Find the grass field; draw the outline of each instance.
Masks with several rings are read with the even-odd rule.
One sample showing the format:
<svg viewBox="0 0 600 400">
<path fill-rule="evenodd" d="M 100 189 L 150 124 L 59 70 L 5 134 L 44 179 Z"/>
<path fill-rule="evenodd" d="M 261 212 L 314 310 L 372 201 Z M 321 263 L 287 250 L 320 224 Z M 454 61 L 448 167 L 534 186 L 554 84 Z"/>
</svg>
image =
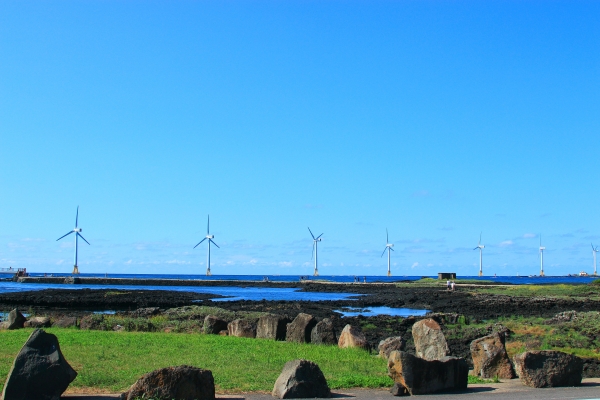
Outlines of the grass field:
<svg viewBox="0 0 600 400">
<path fill-rule="evenodd" d="M 600 300 L 600 285 L 595 284 L 579 285 L 556 284 L 554 285 L 514 285 L 498 286 L 470 288 L 469 291 L 484 294 L 488 294 L 505 295 L 519 297 L 544 297 L 580 299 L 581 300 Z"/>
<path fill-rule="evenodd" d="M 331 388 L 367 387 L 371 388 L 392 386 L 393 382 L 387 375 L 386 361 L 359 349 L 340 349 L 336 346 L 322 346 L 254 339 L 197 334 L 87 331 L 68 329 L 49 328 L 45 331 L 57 335 L 64 356 L 79 375 L 70 387 L 70 391 L 106 392 L 113 393 L 124 391 L 142 375 L 159 368 L 184 364 L 212 370 L 218 392 L 271 391 L 275 381 L 287 361 L 300 358 L 311 360 L 319 365 Z M 0 391 L 14 359 L 31 332 L 31 328 L 13 331 L 0 331 Z"/>
</svg>

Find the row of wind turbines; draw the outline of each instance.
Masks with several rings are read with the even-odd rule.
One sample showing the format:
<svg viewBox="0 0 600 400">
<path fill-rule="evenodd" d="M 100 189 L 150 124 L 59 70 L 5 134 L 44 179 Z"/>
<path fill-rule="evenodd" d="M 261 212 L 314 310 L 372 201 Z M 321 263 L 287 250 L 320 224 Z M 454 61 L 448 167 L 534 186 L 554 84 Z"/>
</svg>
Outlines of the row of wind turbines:
<svg viewBox="0 0 600 400">
<path fill-rule="evenodd" d="M 483 258 L 482 256 L 485 246 L 481 244 L 481 233 L 478 244 L 479 245 L 472 250 L 479 250 L 479 256 L 480 254 L 479 261 L 480 259 L 479 277 L 483 276 Z M 543 255 L 544 250 L 546 250 L 546 247 L 542 246 L 542 240 L 540 234 L 540 244 L 539 248 L 540 260 L 540 276 L 545 276 L 544 270 Z M 593 259 L 594 271 L 593 275 L 596 276 L 597 274 L 597 257 L 596 253 L 598 252 L 598 246 L 594 246 L 593 243 L 591 244 L 593 255 Z"/>
<path fill-rule="evenodd" d="M 82 229 L 78 225 L 78 217 L 79 205 L 76 212 L 76 217 L 75 228 L 56 240 L 58 241 L 74 233 L 75 244 L 74 263 L 74 268 L 72 274 L 79 274 L 78 261 L 78 238 L 80 238 L 89 245 L 91 244 L 81 235 Z M 204 242 L 207 241 L 207 265 L 206 276 L 212 275 L 210 266 L 211 260 L 211 244 L 220 248 L 213 240 L 215 236 L 210 234 L 210 216 L 207 217 L 207 234 L 199 243 L 194 246 L 194 249 Z M 314 270 L 313 275 L 318 277 L 318 243 L 322 241 L 323 233 L 315 237 L 309 226 L 308 229 L 313 241 L 312 254 L 312 258 L 314 261 Z M 389 234 L 386 227 L 386 245 L 382 253 L 381 258 L 387 251 L 387 276 L 391 276 L 391 251 L 393 251 L 394 244 L 389 242 Z M 482 235 L 480 234 L 478 245 L 472 250 L 479 250 L 479 277 L 483 276 L 483 249 L 486 247 L 481 242 Z M 539 249 L 540 257 L 540 276 L 544 276 L 543 253 L 546 248 L 542 246 L 541 235 L 540 236 L 540 245 Z M 592 244 L 594 271 L 594 276 L 597 276 L 597 266 L 596 262 L 597 258 L 598 247 Z"/>
<path fill-rule="evenodd" d="M 78 217 L 79 205 L 76 212 L 76 217 L 75 228 L 70 231 L 56 240 L 56 242 L 74 233 L 75 234 L 74 241 L 75 246 L 74 259 L 74 266 L 72 274 L 79 274 L 78 261 L 78 239 L 80 238 L 90 245 L 90 243 L 81 235 L 82 229 L 78 225 Z M 207 234 L 199 243 L 194 246 L 194 249 L 204 242 L 207 241 L 207 265 L 206 276 L 212 276 L 210 265 L 211 265 L 211 244 L 219 248 L 221 248 L 213 240 L 215 236 L 210 234 L 210 217 L 208 214 L 207 223 Z M 315 237 L 310 228 L 308 228 L 313 240 L 313 244 L 312 259 L 314 259 L 314 276 L 318 276 L 318 243 L 322 241 L 321 236 L 322 238 L 323 233 L 316 237 Z M 389 243 L 389 236 L 386 228 L 387 243 L 382 256 L 387 250 L 388 254 L 388 266 L 387 275 L 391 277 L 390 256 L 390 251 L 393 251 L 393 246 L 395 245 Z"/>
</svg>

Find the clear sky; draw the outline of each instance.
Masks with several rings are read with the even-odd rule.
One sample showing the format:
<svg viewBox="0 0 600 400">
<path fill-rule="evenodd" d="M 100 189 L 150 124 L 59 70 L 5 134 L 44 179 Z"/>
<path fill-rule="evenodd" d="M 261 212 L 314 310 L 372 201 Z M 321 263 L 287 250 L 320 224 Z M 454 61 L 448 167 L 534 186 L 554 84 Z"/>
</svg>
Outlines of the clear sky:
<svg viewBox="0 0 600 400">
<path fill-rule="evenodd" d="M 392 253 L 393 275 L 429 275 L 444 271 L 477 275 L 479 258 L 474 248 L 483 231 L 485 275 L 538 274 L 540 233 L 545 247 L 545 271 L 550 276 L 592 270 L 591 242 L 600 245 L 599 203 L 600 101 L 600 1 L 111 1 L 6 1 L 0 2 L 0 267 L 25 267 L 34 272 L 71 272 L 74 247 L 71 239 L 55 240 L 73 228 L 76 206 L 80 206 L 80 226 L 91 245 L 81 244 L 79 265 L 82 272 L 135 273 L 204 273 L 207 248 L 191 248 L 204 237 L 208 213 L 217 248 L 212 253 L 213 274 L 311 274 L 311 239 L 307 226 L 316 234 L 324 233 L 319 249 L 321 275 L 386 274 L 385 228 L 396 251 Z"/>
</svg>

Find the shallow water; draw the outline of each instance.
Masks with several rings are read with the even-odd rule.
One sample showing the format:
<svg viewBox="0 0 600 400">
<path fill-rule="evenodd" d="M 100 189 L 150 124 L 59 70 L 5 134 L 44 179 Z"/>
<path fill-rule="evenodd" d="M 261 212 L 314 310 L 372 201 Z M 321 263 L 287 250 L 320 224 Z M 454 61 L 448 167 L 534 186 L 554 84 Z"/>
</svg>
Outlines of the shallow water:
<svg viewBox="0 0 600 400">
<path fill-rule="evenodd" d="M 317 301 L 326 300 L 330 301 L 345 300 L 353 300 L 357 295 L 348 293 L 325 293 L 303 292 L 295 288 L 267 288 L 245 287 L 180 286 L 108 285 L 93 285 L 77 284 L 77 285 L 0 282 L 0 293 L 12 293 L 30 291 L 37 291 L 45 289 L 66 289 L 70 290 L 91 289 L 136 290 L 162 290 L 212 294 L 224 296 L 228 296 L 228 298 L 213 299 L 213 301 L 227 301 L 246 300 L 259 301 L 263 300 L 278 301 Z"/>
<path fill-rule="evenodd" d="M 424 316 L 430 310 L 426 310 L 403 308 L 395 308 L 380 306 L 382 307 L 374 307 L 358 308 L 348 307 L 341 310 L 333 310 L 340 313 L 346 317 L 351 317 L 361 315 L 366 317 L 373 316 L 384 315 L 404 317 L 415 316 Z"/>
</svg>

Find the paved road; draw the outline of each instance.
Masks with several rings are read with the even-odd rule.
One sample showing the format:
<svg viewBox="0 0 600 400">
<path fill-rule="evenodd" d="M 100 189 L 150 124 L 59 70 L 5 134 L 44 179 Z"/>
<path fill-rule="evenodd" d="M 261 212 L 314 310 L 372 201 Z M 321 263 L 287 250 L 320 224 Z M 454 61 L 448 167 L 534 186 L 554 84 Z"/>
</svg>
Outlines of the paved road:
<svg viewBox="0 0 600 400">
<path fill-rule="evenodd" d="M 429 395 L 418 396 L 418 399 L 451 399 L 456 400 L 460 399 L 485 400 L 517 399 L 524 400 L 569 400 L 590 399 L 600 400 L 600 378 L 584 379 L 582 386 L 561 388 L 536 389 L 525 386 L 517 379 L 496 384 L 487 384 L 469 385 L 469 389 L 463 392 L 441 393 Z M 387 390 L 357 389 L 334 391 L 333 398 L 338 399 L 369 400 L 391 400 L 395 398 Z M 270 394 L 251 393 L 247 394 L 223 395 L 216 396 L 221 400 L 274 400 Z M 119 395 L 67 395 L 62 397 L 69 400 L 103 400 L 119 398 Z"/>
</svg>

